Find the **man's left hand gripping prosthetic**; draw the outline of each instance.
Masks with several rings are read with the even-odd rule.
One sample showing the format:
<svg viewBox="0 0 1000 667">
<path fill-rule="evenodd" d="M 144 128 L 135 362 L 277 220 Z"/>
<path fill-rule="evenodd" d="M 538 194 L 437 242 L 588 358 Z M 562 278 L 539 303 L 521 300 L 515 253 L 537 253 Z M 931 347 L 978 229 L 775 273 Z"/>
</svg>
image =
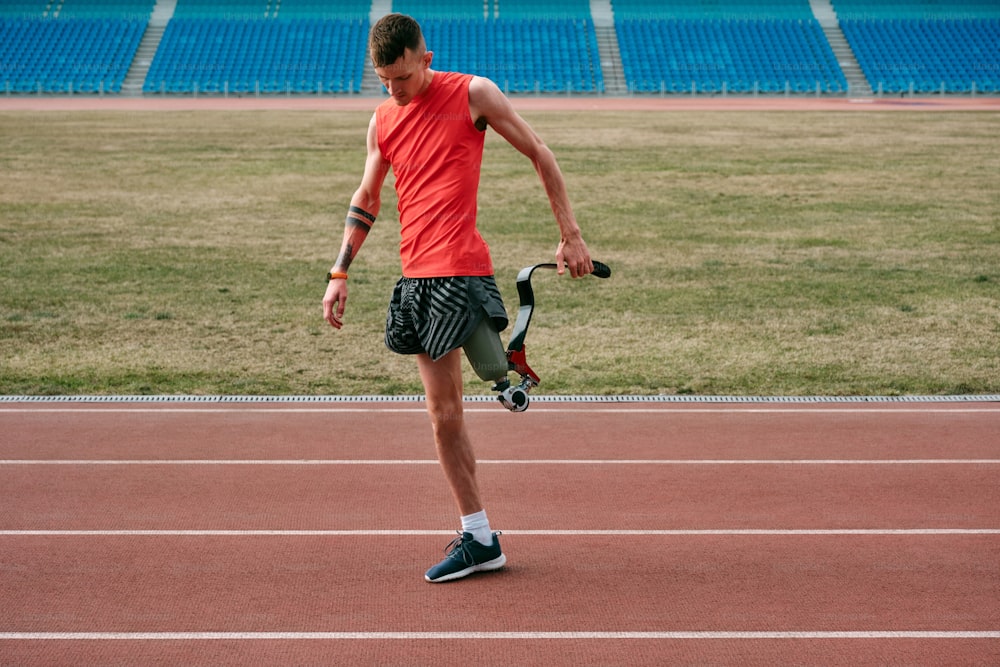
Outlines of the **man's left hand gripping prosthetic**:
<svg viewBox="0 0 1000 667">
<path fill-rule="evenodd" d="M 534 294 L 531 284 L 532 273 L 538 268 L 554 269 L 558 266 L 552 262 L 527 267 L 518 272 L 517 285 L 519 300 L 519 308 L 509 344 L 504 355 L 498 334 L 486 317 L 464 346 L 465 352 L 477 373 L 482 379 L 496 381 L 493 390 L 498 392 L 498 401 L 511 412 L 524 412 L 529 404 L 529 392 L 540 383 L 540 378 L 526 363 L 524 340 L 535 308 Z M 594 268 L 592 275 L 601 278 L 609 278 L 612 270 L 602 262 L 593 261 Z M 515 371 L 521 378 L 518 384 L 512 385 L 507 376 L 508 371 Z M 503 364 L 501 355 L 505 357 L 506 364 L 502 373 L 497 372 Z"/>
</svg>

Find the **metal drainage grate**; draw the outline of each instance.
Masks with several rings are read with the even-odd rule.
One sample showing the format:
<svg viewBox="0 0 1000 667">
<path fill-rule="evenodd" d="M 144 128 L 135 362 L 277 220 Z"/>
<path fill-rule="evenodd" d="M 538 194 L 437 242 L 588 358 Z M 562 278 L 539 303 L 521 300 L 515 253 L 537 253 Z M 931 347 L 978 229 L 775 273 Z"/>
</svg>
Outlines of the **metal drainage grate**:
<svg viewBox="0 0 1000 667">
<path fill-rule="evenodd" d="M 794 403 L 945 403 L 968 402 L 1000 402 L 1000 395 L 862 396 L 712 396 L 678 395 L 533 395 L 530 401 L 541 403 Z M 0 403 L 201 403 L 328 403 L 423 402 L 423 395 L 388 396 L 384 395 L 255 396 L 247 395 L 126 395 L 90 396 L 77 395 L 61 396 L 15 396 L 0 396 Z M 490 395 L 465 396 L 465 402 L 495 402 L 497 397 Z"/>
</svg>

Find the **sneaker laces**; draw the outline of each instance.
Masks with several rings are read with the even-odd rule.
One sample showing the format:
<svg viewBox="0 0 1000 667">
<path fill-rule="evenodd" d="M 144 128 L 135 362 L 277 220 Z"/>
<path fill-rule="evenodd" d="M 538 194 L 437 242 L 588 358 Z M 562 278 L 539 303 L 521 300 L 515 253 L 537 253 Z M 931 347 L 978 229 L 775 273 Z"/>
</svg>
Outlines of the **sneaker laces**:
<svg viewBox="0 0 1000 667">
<path fill-rule="evenodd" d="M 448 558 L 458 559 L 457 552 L 461 552 L 462 561 L 467 565 L 473 565 L 474 561 L 467 546 L 467 542 L 471 542 L 473 538 L 466 539 L 464 531 L 456 531 L 459 535 L 448 544 L 444 550 Z"/>
</svg>

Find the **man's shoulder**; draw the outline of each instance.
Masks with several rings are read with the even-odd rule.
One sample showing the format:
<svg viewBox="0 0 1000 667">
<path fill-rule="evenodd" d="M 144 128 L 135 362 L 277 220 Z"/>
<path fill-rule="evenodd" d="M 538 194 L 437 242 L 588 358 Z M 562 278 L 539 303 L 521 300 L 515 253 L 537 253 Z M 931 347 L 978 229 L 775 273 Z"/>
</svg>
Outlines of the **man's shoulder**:
<svg viewBox="0 0 1000 667">
<path fill-rule="evenodd" d="M 486 77 L 474 76 L 471 80 L 469 86 L 469 101 L 471 110 L 480 114 L 487 113 L 492 116 L 498 113 L 503 113 L 509 106 L 509 101 L 494 81 Z"/>
<path fill-rule="evenodd" d="M 454 71 L 436 71 L 435 76 L 438 80 L 439 85 L 448 87 L 469 85 L 474 79 L 479 78 L 474 75 L 466 73 Z"/>
</svg>

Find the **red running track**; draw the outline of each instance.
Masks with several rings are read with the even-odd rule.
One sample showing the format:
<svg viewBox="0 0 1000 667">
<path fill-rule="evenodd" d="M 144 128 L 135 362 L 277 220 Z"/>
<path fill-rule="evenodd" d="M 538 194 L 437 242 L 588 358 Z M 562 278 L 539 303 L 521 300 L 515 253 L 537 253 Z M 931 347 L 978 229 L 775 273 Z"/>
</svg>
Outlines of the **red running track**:
<svg viewBox="0 0 1000 667">
<path fill-rule="evenodd" d="M 535 403 L 527 413 L 514 416 L 491 404 L 466 404 L 488 510 L 510 560 L 505 570 L 439 586 L 423 582 L 423 570 L 438 559 L 457 524 L 420 403 L 170 403 L 7 403 L 0 411 L 0 664 L 457 664 L 518 665 L 803 664 L 998 664 L 1000 654 L 1000 405 L 992 403 L 707 404 Z"/>
</svg>

